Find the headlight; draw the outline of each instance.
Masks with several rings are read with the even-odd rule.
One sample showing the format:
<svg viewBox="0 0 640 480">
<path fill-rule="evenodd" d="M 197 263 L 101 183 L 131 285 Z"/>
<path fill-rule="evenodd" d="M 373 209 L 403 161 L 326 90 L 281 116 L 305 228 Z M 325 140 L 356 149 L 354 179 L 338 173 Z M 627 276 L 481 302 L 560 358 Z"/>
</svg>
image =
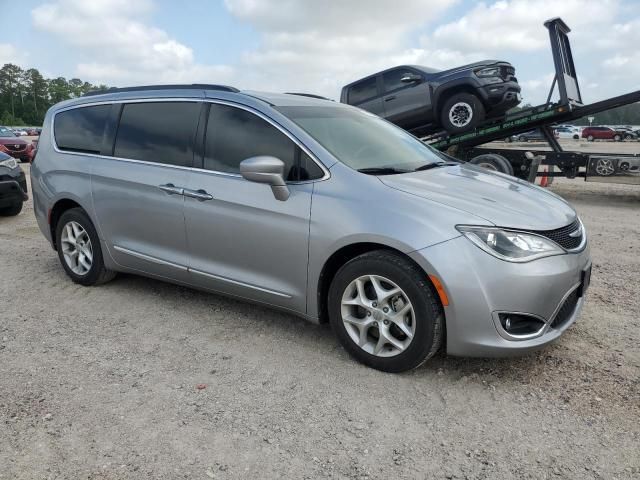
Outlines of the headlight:
<svg viewBox="0 0 640 480">
<path fill-rule="evenodd" d="M 6 167 L 10 169 L 13 169 L 17 167 L 17 161 L 13 158 L 8 158 L 8 159 L 0 161 L 0 166 L 2 166 Z"/>
<path fill-rule="evenodd" d="M 487 67 L 489 68 L 485 68 L 478 70 L 475 72 L 478 77 L 499 77 L 501 73 L 500 67 Z"/>
<path fill-rule="evenodd" d="M 544 257 L 566 253 L 561 247 L 544 237 L 534 234 L 488 227 L 457 226 L 456 228 L 471 241 L 486 252 L 502 260 L 521 263 Z"/>
</svg>

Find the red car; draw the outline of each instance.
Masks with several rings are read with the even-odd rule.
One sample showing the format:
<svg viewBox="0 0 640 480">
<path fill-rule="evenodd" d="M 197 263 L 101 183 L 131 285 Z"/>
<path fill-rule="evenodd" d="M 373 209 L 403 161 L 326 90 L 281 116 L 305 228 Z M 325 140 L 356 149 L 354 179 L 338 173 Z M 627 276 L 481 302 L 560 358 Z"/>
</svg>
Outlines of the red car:
<svg viewBox="0 0 640 480">
<path fill-rule="evenodd" d="M 621 141 L 623 138 L 623 134 L 614 130 L 614 129 L 607 127 L 599 127 L 587 127 L 583 129 L 581 136 L 589 141 L 599 140 L 597 139 L 608 140 Z"/>
<path fill-rule="evenodd" d="M 0 127 L 0 152 L 3 152 L 21 161 L 25 161 L 30 162 L 32 155 L 30 151 L 32 148 L 31 144 L 18 137 L 9 129 L 5 127 Z"/>
</svg>

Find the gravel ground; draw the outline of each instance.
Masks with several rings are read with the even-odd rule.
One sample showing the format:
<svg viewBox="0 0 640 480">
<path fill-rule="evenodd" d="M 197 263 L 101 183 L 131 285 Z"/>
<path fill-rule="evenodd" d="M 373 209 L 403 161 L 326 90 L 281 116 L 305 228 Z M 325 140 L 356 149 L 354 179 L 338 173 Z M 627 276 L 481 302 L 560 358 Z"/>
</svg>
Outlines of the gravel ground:
<svg viewBox="0 0 640 480">
<path fill-rule="evenodd" d="M 567 180 L 554 182 L 553 190 L 567 198 L 579 210 L 590 234 L 594 267 L 588 301 L 580 319 L 556 344 L 520 359 L 460 359 L 440 355 L 415 371 L 400 375 L 384 374 L 357 364 L 340 348 L 327 326 L 314 326 L 291 316 L 221 297 L 125 274 L 102 287 L 86 288 L 68 281 L 55 255 L 37 228 L 30 201 L 19 217 L 0 219 L 0 285 L 2 302 L 0 328 L 0 479 L 238 478 L 606 478 L 640 478 L 640 187 L 590 184 Z"/>
</svg>

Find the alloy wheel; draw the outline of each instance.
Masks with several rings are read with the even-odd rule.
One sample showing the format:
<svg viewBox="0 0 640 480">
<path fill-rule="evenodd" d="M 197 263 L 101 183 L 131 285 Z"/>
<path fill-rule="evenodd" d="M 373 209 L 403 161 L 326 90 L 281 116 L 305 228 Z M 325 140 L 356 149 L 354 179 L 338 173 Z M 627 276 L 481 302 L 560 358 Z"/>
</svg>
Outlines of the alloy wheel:
<svg viewBox="0 0 640 480">
<path fill-rule="evenodd" d="M 453 126 L 460 128 L 464 127 L 470 124 L 473 117 L 473 109 L 469 103 L 463 102 L 458 102 L 451 107 L 449 111 L 449 120 Z"/>
<path fill-rule="evenodd" d="M 61 237 L 61 245 L 63 256 L 68 267 L 76 274 L 81 276 L 85 275 L 90 271 L 93 261 L 93 251 L 90 238 L 86 230 L 78 223 L 71 221 L 63 226 Z"/>
<path fill-rule="evenodd" d="M 405 351 L 409 346 L 415 334 L 416 321 L 413 307 L 406 293 L 396 284 L 387 278 L 376 275 L 364 275 L 353 280 L 346 288 L 342 296 L 341 305 L 341 315 L 344 326 L 351 340 L 363 350 L 369 354 L 381 357 L 392 357 Z"/>
</svg>

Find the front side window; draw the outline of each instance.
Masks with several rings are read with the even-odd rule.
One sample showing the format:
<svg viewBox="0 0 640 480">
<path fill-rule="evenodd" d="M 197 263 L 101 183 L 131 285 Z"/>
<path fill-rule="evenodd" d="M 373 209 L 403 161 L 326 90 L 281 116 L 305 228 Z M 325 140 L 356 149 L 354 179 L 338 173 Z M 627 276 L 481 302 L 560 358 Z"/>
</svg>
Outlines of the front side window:
<svg viewBox="0 0 640 480">
<path fill-rule="evenodd" d="M 385 92 L 389 92 L 405 87 L 412 85 L 408 84 L 401 81 L 402 77 L 412 73 L 410 71 L 402 69 L 396 69 L 383 74 L 383 80 Z"/>
<path fill-rule="evenodd" d="M 114 156 L 118 157 L 179 166 L 191 166 L 193 158 L 193 146 L 201 104 L 197 102 L 147 102 L 124 104 L 115 140 Z"/>
<path fill-rule="evenodd" d="M 348 100 L 348 104 L 356 105 L 377 96 L 377 81 L 375 76 L 374 76 L 349 87 Z"/>
<path fill-rule="evenodd" d="M 110 111 L 111 105 L 96 105 L 76 108 L 60 112 L 55 115 L 54 126 L 54 134 L 57 147 L 62 150 L 78 152 L 99 154 L 101 150 L 103 135 L 108 115 Z"/>
<path fill-rule="evenodd" d="M 221 104 L 211 104 L 209 116 L 206 130 L 204 162 L 203 167 L 208 170 L 236 174 L 240 172 L 240 164 L 243 160 L 256 156 L 273 156 L 283 161 L 285 165 L 284 178 L 289 181 L 307 180 L 322 177 L 322 171 L 289 137 L 265 120 L 254 114 L 243 109 Z"/>
</svg>

